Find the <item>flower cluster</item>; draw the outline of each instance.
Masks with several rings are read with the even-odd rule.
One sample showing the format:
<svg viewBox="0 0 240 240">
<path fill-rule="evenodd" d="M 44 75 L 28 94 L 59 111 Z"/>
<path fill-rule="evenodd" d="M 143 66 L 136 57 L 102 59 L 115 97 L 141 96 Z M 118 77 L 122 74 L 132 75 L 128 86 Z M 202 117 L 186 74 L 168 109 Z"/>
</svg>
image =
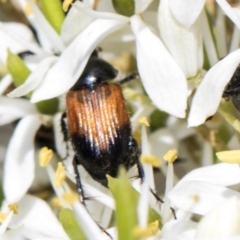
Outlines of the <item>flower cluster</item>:
<svg viewBox="0 0 240 240">
<path fill-rule="evenodd" d="M 0 138 L 0 152 L 5 152 L 1 179 L 0 239 L 56 239 L 117 239 L 121 240 L 150 239 L 176 240 L 185 239 L 240 239 L 240 211 L 239 207 L 240 161 L 239 141 L 240 125 L 238 109 L 238 88 L 240 79 L 236 70 L 240 62 L 240 6 L 233 1 L 215 0 L 128 0 L 75 1 L 45 0 L 17 0 L 10 2 L 0 2 L 1 7 L 11 6 L 17 15 L 25 17 L 17 22 L 0 21 L 0 121 L 2 136 L 11 136 L 7 144 Z M 75 155 L 70 142 L 66 141 L 60 122 L 61 116 L 65 109 L 65 95 L 81 76 L 93 51 L 101 46 L 102 50 L 99 55 L 119 70 L 118 80 L 137 71 L 140 80 L 122 86 L 131 114 L 132 132 L 141 147 L 141 155 L 139 159 L 143 167 L 144 177 L 141 182 L 137 177 L 136 165 L 127 173 L 120 167 L 118 180 L 107 175 L 109 190 L 92 179 L 82 165 L 78 168 L 86 197 L 85 206 L 75 187 L 75 177 L 72 161 Z M 227 92 L 227 87 L 232 88 Z"/>
</svg>

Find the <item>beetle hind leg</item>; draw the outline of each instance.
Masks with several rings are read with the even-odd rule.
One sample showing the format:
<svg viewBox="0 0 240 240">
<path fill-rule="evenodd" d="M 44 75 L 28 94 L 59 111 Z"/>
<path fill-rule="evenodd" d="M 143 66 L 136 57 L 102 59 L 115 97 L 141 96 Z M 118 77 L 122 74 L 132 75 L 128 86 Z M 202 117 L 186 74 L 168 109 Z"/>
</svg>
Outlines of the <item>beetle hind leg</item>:
<svg viewBox="0 0 240 240">
<path fill-rule="evenodd" d="M 73 165 L 75 176 L 77 189 L 78 195 L 79 193 L 80 200 L 84 205 L 86 208 L 85 199 L 85 195 L 83 190 L 83 186 L 81 180 L 80 174 L 78 168 L 78 160 L 76 156 L 75 155 L 73 161 Z"/>
</svg>

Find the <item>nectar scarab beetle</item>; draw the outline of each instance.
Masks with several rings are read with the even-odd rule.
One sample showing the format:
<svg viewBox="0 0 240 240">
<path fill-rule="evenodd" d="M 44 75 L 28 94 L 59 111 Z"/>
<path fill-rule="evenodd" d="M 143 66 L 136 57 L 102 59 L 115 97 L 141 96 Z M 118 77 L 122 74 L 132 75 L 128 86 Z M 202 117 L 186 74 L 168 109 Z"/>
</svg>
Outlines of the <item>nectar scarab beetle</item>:
<svg viewBox="0 0 240 240">
<path fill-rule="evenodd" d="M 137 143 L 132 136 L 130 120 L 125 100 L 123 96 L 120 84 L 130 80 L 136 78 L 137 74 L 133 74 L 126 78 L 118 82 L 108 82 L 117 76 L 117 71 L 109 63 L 97 57 L 97 51 L 93 52 L 82 74 L 73 87 L 67 92 L 66 99 L 66 114 L 62 116 L 67 118 L 67 125 L 69 140 L 71 141 L 75 155 L 73 162 L 74 169 L 76 176 L 77 188 L 84 201 L 84 195 L 77 165 L 82 165 L 92 178 L 107 188 L 107 181 L 106 174 L 116 178 L 118 171 L 120 165 L 124 166 L 127 170 L 135 164 L 137 165 L 139 173 L 139 178 L 143 177 L 141 166 L 138 161 L 139 157 L 139 152 Z M 62 125 L 64 129 L 64 121 L 62 118 Z"/>
</svg>

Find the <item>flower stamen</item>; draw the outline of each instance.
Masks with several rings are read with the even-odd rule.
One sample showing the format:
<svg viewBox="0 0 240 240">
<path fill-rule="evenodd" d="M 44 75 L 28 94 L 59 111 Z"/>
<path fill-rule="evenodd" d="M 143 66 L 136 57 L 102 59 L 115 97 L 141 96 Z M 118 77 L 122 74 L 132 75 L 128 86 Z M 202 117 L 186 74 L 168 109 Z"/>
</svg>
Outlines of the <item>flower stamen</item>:
<svg viewBox="0 0 240 240">
<path fill-rule="evenodd" d="M 146 117 L 142 117 L 138 120 L 139 122 L 139 123 L 143 124 L 148 127 L 150 126 L 150 125 Z"/>
<path fill-rule="evenodd" d="M 14 214 L 18 214 L 18 205 L 15 203 L 11 204 L 9 204 L 8 207 L 11 211 L 13 211 Z"/>
<path fill-rule="evenodd" d="M 65 181 L 66 176 L 65 172 L 65 168 L 62 163 L 63 162 L 59 162 L 58 165 L 58 167 L 55 174 L 55 180 L 54 182 L 56 187 L 60 187 L 63 182 L 64 181 Z"/>
<path fill-rule="evenodd" d="M 177 158 L 177 150 L 169 150 L 163 157 L 165 161 L 167 161 L 169 163 L 173 163 Z"/>
<path fill-rule="evenodd" d="M 140 162 L 146 164 L 152 165 L 154 167 L 160 167 L 160 161 L 156 156 L 149 154 L 142 154 L 140 158 Z"/>
<path fill-rule="evenodd" d="M 41 167 L 45 167 L 47 164 L 48 166 L 48 164 L 52 158 L 53 154 L 53 151 L 52 150 L 47 148 L 48 147 L 44 147 L 40 150 L 39 155 L 39 163 Z"/>
</svg>

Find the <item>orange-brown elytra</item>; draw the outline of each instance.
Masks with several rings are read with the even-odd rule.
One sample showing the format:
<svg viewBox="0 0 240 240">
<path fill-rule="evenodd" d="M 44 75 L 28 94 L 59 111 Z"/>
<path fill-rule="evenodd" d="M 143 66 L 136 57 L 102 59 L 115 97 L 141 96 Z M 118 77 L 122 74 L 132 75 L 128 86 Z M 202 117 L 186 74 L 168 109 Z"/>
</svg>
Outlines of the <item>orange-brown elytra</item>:
<svg viewBox="0 0 240 240">
<path fill-rule="evenodd" d="M 144 176 L 138 161 L 139 155 L 138 147 L 136 141 L 132 136 L 130 120 L 120 84 L 137 77 L 135 73 L 130 76 L 117 83 L 108 83 L 117 76 L 117 71 L 109 63 L 97 57 L 96 50 L 90 58 L 82 74 L 73 87 L 68 92 L 66 98 L 66 113 L 68 129 L 68 134 L 74 150 L 75 154 L 73 162 L 74 169 L 76 176 L 77 188 L 84 202 L 84 194 L 82 188 L 81 181 L 77 166 L 81 164 L 94 179 L 103 185 L 107 187 L 107 182 L 106 173 L 113 177 L 117 176 L 119 166 L 123 165 L 127 170 L 135 164 L 137 164 L 140 179 Z M 64 120 L 61 125 L 64 126 Z"/>
</svg>

